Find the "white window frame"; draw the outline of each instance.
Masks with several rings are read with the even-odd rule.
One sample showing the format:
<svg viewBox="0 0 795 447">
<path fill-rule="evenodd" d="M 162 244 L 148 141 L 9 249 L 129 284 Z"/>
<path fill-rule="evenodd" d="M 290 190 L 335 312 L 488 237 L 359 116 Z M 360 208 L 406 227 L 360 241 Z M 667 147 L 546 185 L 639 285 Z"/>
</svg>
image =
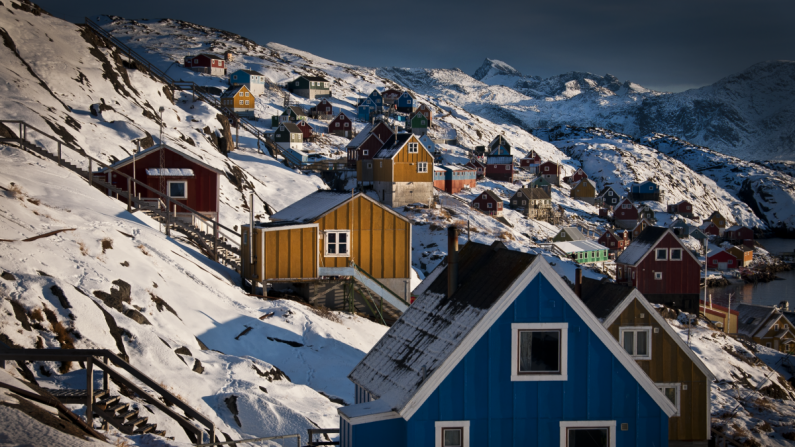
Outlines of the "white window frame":
<svg viewBox="0 0 795 447">
<path fill-rule="evenodd" d="M 249 100 L 245 100 L 245 105 L 249 105 Z"/>
<path fill-rule="evenodd" d="M 656 248 L 654 249 L 655 257 L 655 261 L 667 261 L 668 259 L 668 249 L 666 248 Z M 661 258 L 660 253 L 662 250 L 665 254 L 665 256 Z"/>
<path fill-rule="evenodd" d="M 350 230 L 324 230 L 324 239 L 323 244 L 325 257 L 350 257 L 351 252 L 352 248 Z M 337 251 L 337 253 L 328 253 L 328 236 L 332 233 L 339 235 L 343 233 L 347 235 L 347 249 L 346 253 L 342 254 Z M 340 245 L 339 244 L 339 239 L 337 238 L 336 246 Z"/>
<path fill-rule="evenodd" d="M 567 381 L 568 377 L 567 373 L 568 363 L 568 323 L 511 323 L 511 381 Z M 536 374 L 518 374 L 519 360 L 519 332 L 525 330 L 537 330 L 541 331 L 546 330 L 559 330 L 561 335 L 560 338 L 560 372 L 556 374 L 552 373 Z"/>
<path fill-rule="evenodd" d="M 469 447 L 470 445 L 469 441 L 470 421 L 435 421 L 435 447 L 443 447 L 442 430 L 450 428 L 459 428 L 463 429 L 462 438 L 462 443 L 463 447 Z"/>
<path fill-rule="evenodd" d="M 168 181 L 167 184 L 168 191 L 168 195 L 170 198 L 181 199 L 187 199 L 188 197 L 188 187 L 187 180 L 175 180 L 173 181 Z M 181 183 L 185 185 L 185 193 L 184 197 L 182 196 L 173 196 L 169 193 L 171 193 L 171 184 L 175 184 L 173 183 Z"/>
<path fill-rule="evenodd" d="M 657 280 L 662 280 L 663 278 L 663 272 L 654 272 L 654 279 Z"/>
<path fill-rule="evenodd" d="M 408 143 L 408 153 L 418 153 L 418 147 L 419 145 L 420 144 L 411 142 L 412 143 Z"/>
<path fill-rule="evenodd" d="M 627 353 L 635 360 L 652 360 L 652 347 L 653 345 L 652 340 L 653 328 L 650 326 L 624 326 L 619 328 L 619 343 L 622 349 L 626 351 L 624 347 L 624 336 L 625 332 L 638 332 L 642 331 L 647 332 L 648 347 L 646 355 L 636 355 L 631 353 Z M 637 353 L 637 338 L 636 336 L 634 346 Z"/>
<path fill-rule="evenodd" d="M 668 255 L 670 261 L 674 261 L 677 262 L 682 260 L 683 250 L 680 248 L 671 248 Z M 677 259 L 673 259 L 672 255 L 675 251 L 679 253 L 679 258 Z"/>
<path fill-rule="evenodd" d="M 417 165 L 417 172 L 420 173 L 427 173 L 428 171 L 428 163 L 426 162 L 418 162 Z"/>
<path fill-rule="evenodd" d="M 586 429 L 595 428 L 608 428 L 608 447 L 616 447 L 616 420 L 611 421 L 560 421 L 560 441 L 559 443 L 560 447 L 568 447 L 568 430 L 573 429 L 582 428 Z"/>
<path fill-rule="evenodd" d="M 479 209 L 479 203 L 475 202 L 474 204 L 474 208 Z"/>
<path fill-rule="evenodd" d="M 492 208 L 492 204 L 493 203 L 489 202 L 487 204 L 487 209 L 491 209 Z"/>
<path fill-rule="evenodd" d="M 680 416 L 680 411 L 682 384 L 680 383 L 655 383 L 655 386 L 664 394 L 663 388 L 675 388 L 675 401 L 676 413 L 672 416 Z"/>
<path fill-rule="evenodd" d="M 362 150 L 362 155 L 364 156 L 368 156 L 369 152 L 369 150 L 365 149 Z"/>
</svg>

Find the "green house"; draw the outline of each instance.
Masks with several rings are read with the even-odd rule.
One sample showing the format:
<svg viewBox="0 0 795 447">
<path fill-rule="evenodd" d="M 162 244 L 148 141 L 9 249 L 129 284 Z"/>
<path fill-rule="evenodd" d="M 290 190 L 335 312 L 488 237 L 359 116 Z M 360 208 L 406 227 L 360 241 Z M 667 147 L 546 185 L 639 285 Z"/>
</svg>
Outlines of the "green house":
<svg viewBox="0 0 795 447">
<path fill-rule="evenodd" d="M 528 184 L 527 188 L 540 188 L 547 192 L 551 197 L 551 185 L 546 179 L 541 176 L 537 176 L 533 181 Z"/>
<path fill-rule="evenodd" d="M 422 113 L 417 113 L 411 118 L 410 122 L 411 132 L 416 135 L 423 135 L 427 134 L 428 127 L 429 121 L 427 117 Z"/>
<path fill-rule="evenodd" d="M 295 94 L 306 98 L 313 99 L 320 97 L 331 97 L 330 86 L 330 82 L 322 76 L 301 76 L 296 79 L 288 83 L 287 87 L 289 91 Z"/>
<path fill-rule="evenodd" d="M 608 248 L 589 240 L 581 240 L 583 241 L 559 242 L 555 242 L 553 245 L 570 256 L 572 260 L 579 264 L 585 264 L 609 261 Z"/>
</svg>

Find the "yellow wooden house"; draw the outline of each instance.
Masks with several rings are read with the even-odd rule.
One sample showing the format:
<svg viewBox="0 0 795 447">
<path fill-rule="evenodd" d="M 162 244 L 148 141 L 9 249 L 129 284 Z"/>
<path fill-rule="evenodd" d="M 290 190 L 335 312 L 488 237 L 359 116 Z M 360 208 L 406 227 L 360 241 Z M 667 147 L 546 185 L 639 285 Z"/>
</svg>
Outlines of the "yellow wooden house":
<svg viewBox="0 0 795 447">
<path fill-rule="evenodd" d="M 584 178 L 572 186 L 570 194 L 571 197 L 593 205 L 597 195 L 596 183 L 588 178 Z"/>
<path fill-rule="evenodd" d="M 400 207 L 414 203 L 420 203 L 427 204 L 433 198 L 433 156 L 416 135 L 405 133 L 399 133 L 390 139 L 384 147 L 373 157 L 373 186 L 381 202 L 391 207 Z"/>
<path fill-rule="evenodd" d="M 234 112 L 241 117 L 255 118 L 255 108 L 256 102 L 255 97 L 246 86 L 241 84 L 242 85 L 233 86 L 227 89 L 221 96 L 220 100 L 222 106 Z"/>
<path fill-rule="evenodd" d="M 384 313 L 385 320 L 395 320 L 407 307 L 410 300 L 411 244 L 411 225 L 408 219 L 363 193 L 356 194 L 328 191 L 317 191 L 273 215 L 268 223 L 256 223 L 252 235 L 249 224 L 242 227 L 243 276 L 254 284 L 287 285 L 311 302 L 335 309 L 348 309 L 349 299 L 345 281 L 355 283 L 357 291 L 354 305 L 358 311 L 378 316 L 380 308 Z"/>
<path fill-rule="evenodd" d="M 653 381 L 661 392 L 676 406 L 677 412 L 668 422 L 669 447 L 680 447 L 707 446 L 710 438 L 711 414 L 710 385 L 715 378 L 707 367 L 640 292 L 635 288 L 593 279 L 578 277 L 575 281 L 575 291 L 590 310 L 602 323 L 610 333 Z"/>
</svg>

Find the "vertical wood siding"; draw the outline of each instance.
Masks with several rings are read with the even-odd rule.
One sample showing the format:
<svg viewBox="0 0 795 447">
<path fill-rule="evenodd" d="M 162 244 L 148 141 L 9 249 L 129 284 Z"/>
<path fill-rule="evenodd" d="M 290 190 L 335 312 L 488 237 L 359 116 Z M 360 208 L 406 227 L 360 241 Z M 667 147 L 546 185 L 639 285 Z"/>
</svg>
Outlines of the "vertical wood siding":
<svg viewBox="0 0 795 447">
<path fill-rule="evenodd" d="M 637 362 L 650 378 L 656 383 L 680 383 L 687 386 L 687 390 L 680 390 L 680 416 L 670 418 L 668 436 L 670 441 L 707 440 L 707 398 L 710 387 L 707 378 L 695 364 L 679 347 L 667 332 L 660 327 L 645 308 L 634 299 L 613 324 L 608 329 L 615 339 L 619 341 L 619 327 L 624 326 L 648 326 L 659 329 L 658 333 L 652 333 L 652 360 L 638 360 Z M 644 313 L 644 318 L 640 318 L 640 313 Z"/>
<path fill-rule="evenodd" d="M 254 245 L 256 261 L 255 270 L 259 276 L 259 280 L 281 278 L 318 278 L 317 263 L 318 230 L 314 228 L 285 229 L 265 231 L 266 229 L 259 228 L 255 233 Z M 245 264 L 249 259 L 244 259 Z"/>
<path fill-rule="evenodd" d="M 700 290 L 700 272 L 701 266 L 687 253 L 688 249 L 681 244 L 672 234 L 666 234 L 655 248 L 683 248 L 682 261 L 656 261 L 654 252 L 649 253 L 637 268 L 637 281 L 636 286 L 640 292 L 646 295 L 677 294 L 693 294 L 698 295 Z M 663 280 L 654 280 L 654 272 L 663 272 Z"/>
</svg>

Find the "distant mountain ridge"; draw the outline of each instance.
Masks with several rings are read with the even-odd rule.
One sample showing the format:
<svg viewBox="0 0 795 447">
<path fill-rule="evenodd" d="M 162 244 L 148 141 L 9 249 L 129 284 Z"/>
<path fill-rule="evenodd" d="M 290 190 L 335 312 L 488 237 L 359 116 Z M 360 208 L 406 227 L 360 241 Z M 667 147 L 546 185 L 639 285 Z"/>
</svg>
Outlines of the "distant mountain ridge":
<svg viewBox="0 0 795 447">
<path fill-rule="evenodd" d="M 651 133 L 665 133 L 745 160 L 795 160 L 795 61 L 771 61 L 758 63 L 739 73 L 728 76 L 711 85 L 678 93 L 657 92 L 628 81 L 622 82 L 615 76 L 608 74 L 601 76 L 586 72 L 571 72 L 546 78 L 525 75 L 503 61 L 486 59 L 471 77 L 488 86 L 505 86 L 521 94 L 512 105 L 511 113 L 527 127 L 533 128 L 563 125 L 603 127 L 640 138 Z"/>
</svg>

